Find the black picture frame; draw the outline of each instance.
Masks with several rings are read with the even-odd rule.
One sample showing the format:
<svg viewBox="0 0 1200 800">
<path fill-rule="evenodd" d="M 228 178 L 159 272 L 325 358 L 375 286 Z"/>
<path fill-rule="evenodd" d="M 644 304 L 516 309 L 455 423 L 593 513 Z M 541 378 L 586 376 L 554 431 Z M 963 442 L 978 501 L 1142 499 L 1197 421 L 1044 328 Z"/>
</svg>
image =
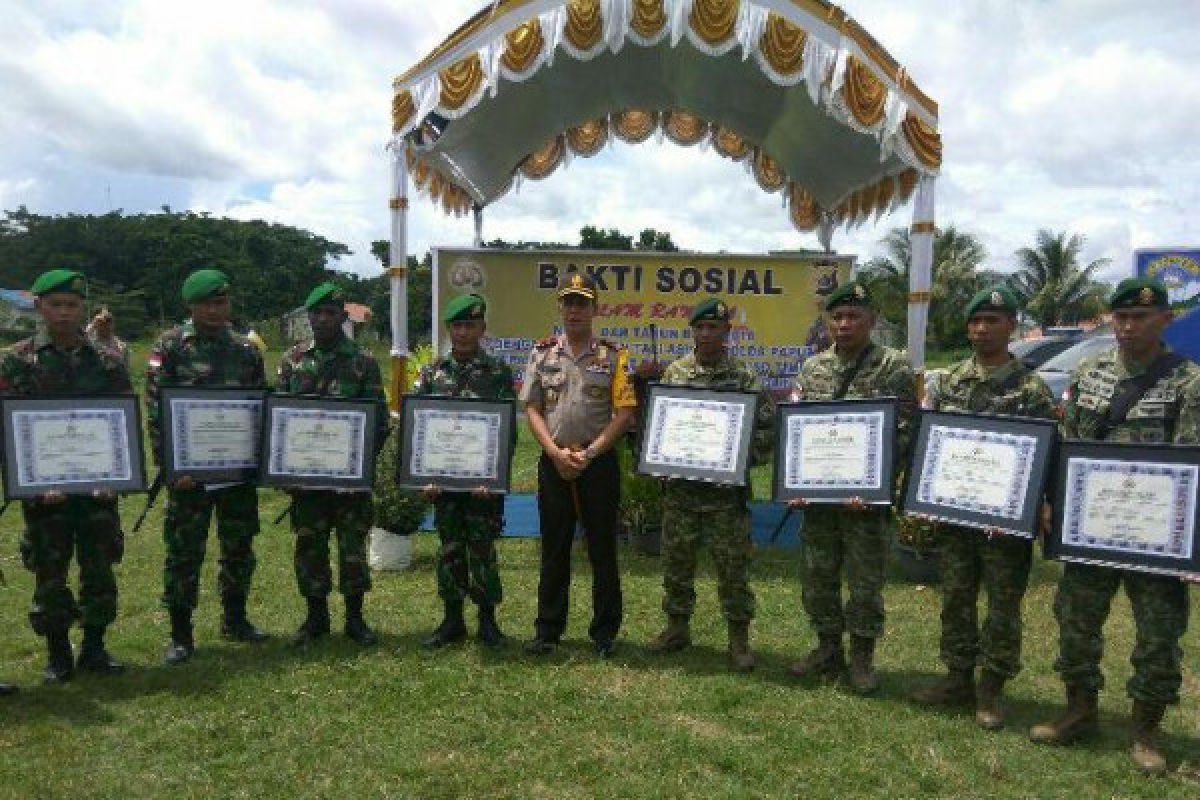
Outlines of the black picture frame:
<svg viewBox="0 0 1200 800">
<path fill-rule="evenodd" d="M 67 395 L 13 396 L 0 399 L 0 438 L 3 442 L 4 490 L 6 500 L 31 499 L 52 491 L 68 495 L 88 496 L 99 490 L 122 494 L 143 492 L 147 489 L 140 403 L 138 397 L 132 394 L 82 396 Z M 79 420 L 120 412 L 119 418 L 113 417 L 110 427 L 111 434 L 123 436 L 126 449 L 116 461 L 119 476 L 81 481 L 77 472 L 74 478 L 65 473 L 58 475 L 30 475 L 26 467 L 30 462 L 28 421 L 23 416 L 18 422 L 18 414 L 30 412 L 37 414 L 68 414 Z"/>
<path fill-rule="evenodd" d="M 1028 539 L 1036 538 L 1041 522 L 1041 511 L 1058 444 L 1057 421 L 1028 417 L 952 411 L 922 411 L 919 415 L 903 502 L 903 513 L 921 515 L 958 526 L 999 532 Z M 1003 506 L 987 506 L 971 499 L 939 497 L 935 493 L 933 472 L 944 443 L 954 438 L 970 441 L 972 436 L 997 445 L 1008 437 L 1020 437 L 1020 441 L 1008 440 L 1015 450 L 1016 466 L 1024 494 L 1017 496 L 1015 487 Z"/>
<path fill-rule="evenodd" d="M 263 443 L 259 473 L 259 484 L 265 487 L 312 490 L 352 490 L 371 491 L 374 486 L 378 445 L 377 428 L 381 407 L 378 401 L 371 399 L 268 394 L 263 405 Z M 285 443 L 295 421 L 303 418 L 309 424 L 335 421 L 341 430 L 347 433 L 347 449 L 338 453 L 337 466 L 304 468 L 298 469 L 288 463 L 288 454 L 279 449 Z"/>
<path fill-rule="evenodd" d="M 823 401 L 804 401 L 779 404 L 776 410 L 776 439 L 772 496 L 775 503 L 803 499 L 811 503 L 841 503 L 856 497 L 871 505 L 890 505 L 893 499 L 895 479 L 895 435 L 897 420 L 897 398 L 882 398 Z M 872 450 L 866 454 L 867 460 L 875 462 L 873 474 L 870 470 L 863 481 L 855 483 L 826 478 L 821 485 L 796 486 L 797 471 L 800 467 L 799 454 L 794 450 L 802 443 L 803 433 L 802 421 L 808 419 L 824 422 L 834 422 L 836 417 L 872 426 L 867 435 L 873 440 L 866 443 Z"/>
<path fill-rule="evenodd" d="M 731 486 L 747 486 L 749 479 L 749 462 L 759 400 L 759 394 L 734 390 L 710 389 L 650 383 L 647 390 L 645 429 L 636 467 L 637 473 L 651 476 L 698 481 Z M 672 399 L 723 406 L 733 406 L 742 421 L 737 435 L 730 435 L 724 446 L 728 466 L 714 466 L 712 461 L 705 464 L 663 453 L 666 417 Z"/>
<path fill-rule="evenodd" d="M 516 401 L 457 397 L 441 395 L 404 395 L 401 407 L 401 440 L 397 449 L 396 480 L 401 488 L 419 490 L 431 485 L 443 491 L 454 492 L 470 492 L 482 487 L 493 493 L 505 494 L 510 491 L 512 461 L 516 436 Z M 450 418 L 471 419 L 493 428 L 494 436 L 487 436 L 494 449 L 481 455 L 489 462 L 484 471 L 438 470 L 417 463 L 419 454 L 423 453 L 429 432 L 428 424 L 434 414 L 446 415 Z"/>
<path fill-rule="evenodd" d="M 1068 441 L 1061 444 L 1053 491 L 1054 518 L 1052 530 L 1044 541 L 1043 554 L 1048 559 L 1097 565 L 1164 575 L 1195 577 L 1200 576 L 1200 499 L 1197 495 L 1200 473 L 1200 446 L 1162 444 Z M 1180 468 L 1188 473 L 1187 486 L 1175 487 L 1179 493 L 1171 518 L 1182 530 L 1168 533 L 1168 537 L 1190 552 L 1190 556 L 1170 554 L 1165 548 L 1146 547 L 1116 548 L 1083 530 L 1078 505 L 1085 505 L 1086 497 L 1080 471 L 1119 471 L 1134 467 L 1162 472 L 1163 465 Z M 1137 517 L 1145 519 L 1145 504 L 1134 502 L 1133 507 L 1143 510 Z M 1190 538 L 1185 532 L 1190 527 Z"/>
<path fill-rule="evenodd" d="M 186 475 L 199 484 L 254 482 L 258 476 L 263 448 L 263 404 L 268 393 L 265 389 L 190 386 L 192 387 L 163 387 L 160 396 L 160 415 L 163 452 L 159 454 L 160 467 L 167 485 L 174 485 L 179 478 Z M 175 434 L 179 416 L 176 412 L 176 403 L 191 400 L 208 403 L 258 402 L 258 407 L 255 411 L 254 454 L 253 463 L 236 466 L 227 461 L 213 460 L 204 465 L 182 465 L 176 462 L 179 448 L 186 449 L 187 444 L 178 442 Z"/>
</svg>

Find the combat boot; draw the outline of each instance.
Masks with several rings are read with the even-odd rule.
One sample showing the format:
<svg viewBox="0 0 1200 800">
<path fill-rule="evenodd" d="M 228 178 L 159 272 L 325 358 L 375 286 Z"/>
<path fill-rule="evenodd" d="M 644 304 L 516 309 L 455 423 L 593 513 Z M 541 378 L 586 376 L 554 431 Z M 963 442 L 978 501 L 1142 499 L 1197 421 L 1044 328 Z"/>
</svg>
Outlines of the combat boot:
<svg viewBox="0 0 1200 800">
<path fill-rule="evenodd" d="M 647 644 L 647 651 L 656 654 L 664 654 L 679 651 L 685 649 L 691 645 L 689 616 L 673 614 L 668 616 L 668 623 L 665 629 Z"/>
<path fill-rule="evenodd" d="M 1131 757 L 1137 767 L 1144 773 L 1151 775 L 1162 775 L 1168 767 L 1157 736 L 1158 728 L 1166 710 L 1164 705 L 1148 703 L 1134 699 L 1132 710 L 1132 734 Z"/>
<path fill-rule="evenodd" d="M 1050 722 L 1036 725 L 1030 730 L 1030 739 L 1036 743 L 1058 745 L 1065 745 L 1097 733 L 1099 728 L 1098 723 L 1098 691 L 1077 685 L 1068 685 L 1066 689 L 1067 699 L 1067 708 L 1063 715 Z"/>
<path fill-rule="evenodd" d="M 789 668 L 789 673 L 796 678 L 819 677 L 836 677 L 842 674 L 846 667 L 841 634 L 819 634 L 817 646 L 801 660 L 792 664 Z"/>
<path fill-rule="evenodd" d="M 67 627 L 46 632 L 46 636 L 48 659 L 47 664 L 43 672 L 43 682 L 47 684 L 56 684 L 68 681 L 74 676 L 74 662 L 72 650 Z"/>
<path fill-rule="evenodd" d="M 428 649 L 439 649 L 450 644 L 461 641 L 467 637 L 467 630 L 464 619 L 462 602 L 445 601 L 443 621 L 422 642 L 422 646 Z"/>
<path fill-rule="evenodd" d="M 76 666 L 79 670 L 105 675 L 117 675 L 125 671 L 124 665 L 112 658 L 105 648 L 104 643 L 105 628 L 101 626 L 84 626 L 84 635 Z"/>
<path fill-rule="evenodd" d="M 481 604 L 478 609 L 478 621 L 477 638 L 486 646 L 493 649 L 498 649 L 506 643 L 507 638 L 498 625 L 495 615 L 495 606 L 488 604 Z"/>
<path fill-rule="evenodd" d="M 867 637 L 851 636 L 851 645 L 849 679 L 850 686 L 856 692 L 864 695 L 874 693 L 879 688 L 879 680 L 873 665 L 876 639 Z"/>
<path fill-rule="evenodd" d="M 226 640 L 247 643 L 259 643 L 269 639 L 268 635 L 252 624 L 248 619 L 246 609 L 246 597 L 241 595 L 227 595 L 222 598 L 223 610 L 223 616 L 219 634 Z"/>
<path fill-rule="evenodd" d="M 327 598 L 324 596 L 306 598 L 307 606 L 307 617 L 291 639 L 291 644 L 295 646 L 301 646 L 317 640 L 329 634 L 330 630 L 330 619 Z"/>
<path fill-rule="evenodd" d="M 934 707 L 970 706 L 976 702 L 976 694 L 973 670 L 951 670 L 941 679 L 932 685 L 917 691 L 912 695 L 913 701 L 920 705 Z"/>
<path fill-rule="evenodd" d="M 981 672 L 976 702 L 976 712 L 975 719 L 978 726 L 982 729 L 990 731 L 997 731 L 1004 727 L 1004 713 L 1001 701 L 1006 678 L 1000 674 L 984 668 Z"/>
<path fill-rule="evenodd" d="M 192 618 L 190 610 L 172 610 L 170 614 L 171 622 L 171 638 L 164 656 L 164 662 L 168 665 L 176 665 L 184 663 L 192 657 L 195 648 L 193 634 Z"/>
<path fill-rule="evenodd" d="M 363 594 L 345 596 L 345 613 L 344 634 L 353 641 L 364 647 L 375 645 L 378 640 L 376 635 L 367 624 L 363 618 L 362 609 L 364 598 Z"/>
<path fill-rule="evenodd" d="M 730 621 L 728 625 L 728 637 L 729 641 L 728 650 L 729 659 L 734 672 L 749 672 L 753 670 L 756 664 L 755 658 L 750 649 L 748 638 L 749 622 L 745 621 Z"/>
</svg>

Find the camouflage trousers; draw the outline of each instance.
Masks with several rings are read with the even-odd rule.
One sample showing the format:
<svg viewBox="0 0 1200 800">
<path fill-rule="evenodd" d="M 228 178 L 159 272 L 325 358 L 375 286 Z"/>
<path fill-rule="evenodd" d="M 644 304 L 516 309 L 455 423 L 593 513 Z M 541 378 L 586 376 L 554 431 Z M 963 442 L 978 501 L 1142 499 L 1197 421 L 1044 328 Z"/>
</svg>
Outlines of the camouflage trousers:
<svg viewBox="0 0 1200 800">
<path fill-rule="evenodd" d="M 78 618 L 84 626 L 105 627 L 115 620 L 118 594 L 113 565 L 122 559 L 123 541 L 116 501 L 105 502 L 83 497 L 70 497 L 64 503 L 53 505 L 25 502 L 22 506 L 26 528 L 20 543 L 20 553 L 24 566 L 34 574 L 34 592 L 29 618 L 32 629 L 39 635 L 67 628 Z M 69 586 L 69 568 L 73 555 L 79 564 L 79 599 L 78 606 Z"/>
<path fill-rule="evenodd" d="M 294 553 L 294 568 L 300 594 L 305 597 L 326 597 L 332 590 L 329 543 L 331 534 L 336 531 L 338 554 L 338 588 L 344 596 L 364 595 L 372 587 L 367 554 L 367 543 L 374 513 L 372 497 L 367 492 L 341 493 L 326 491 L 296 491 L 291 512 L 291 524 L 296 537 Z"/>
<path fill-rule="evenodd" d="M 170 490 L 163 533 L 165 550 L 163 605 L 169 610 L 184 611 L 194 610 L 198 602 L 199 579 L 205 556 L 210 522 L 215 510 L 219 548 L 218 590 L 222 599 L 244 599 L 248 596 L 256 563 L 252 539 L 259 531 L 257 488 L 249 483 L 239 485 L 211 491 L 201 488 L 189 490 Z"/>
<path fill-rule="evenodd" d="M 1177 578 L 1067 562 L 1058 588 L 1054 608 L 1060 631 L 1060 651 L 1054 667 L 1067 684 L 1098 690 L 1105 685 L 1100 665 L 1104 645 L 1103 628 L 1114 596 L 1122 583 L 1131 602 L 1136 629 L 1136 639 L 1131 657 L 1134 673 L 1127 684 L 1127 693 L 1134 699 L 1153 704 L 1172 704 L 1178 702 L 1182 675 L 1181 667 L 1183 654 L 1179 642 L 1187 627 L 1189 612 L 1188 586 Z"/>
<path fill-rule="evenodd" d="M 877 638 L 882 635 L 884 623 L 883 588 L 890 544 L 887 510 L 875 508 L 860 512 L 827 505 L 811 505 L 805 509 L 802 561 L 802 598 L 804 608 L 817 634 L 839 635 L 846 631 L 853 635 L 866 638 Z M 849 595 L 843 611 L 841 582 L 844 567 Z"/>
<path fill-rule="evenodd" d="M 503 524 L 503 498 L 478 498 L 466 495 L 443 495 L 436 501 L 435 512 L 440 544 L 436 573 L 439 596 L 448 604 L 461 604 L 468 596 L 478 605 L 496 606 L 502 599 L 502 588 L 498 567 L 495 540 L 501 535 Z"/>
<path fill-rule="evenodd" d="M 752 551 L 749 511 L 743 503 L 735 503 L 720 509 L 701 510 L 667 501 L 664 505 L 662 528 L 663 585 L 665 590 L 662 608 L 668 615 L 691 617 L 695 606 L 696 596 L 694 585 L 698 549 L 704 540 L 708 540 L 716 573 L 718 594 L 724 616 L 731 622 L 748 622 L 753 619 L 755 611 L 755 597 L 748 584 L 747 574 Z"/>
<path fill-rule="evenodd" d="M 973 670 L 977 665 L 1006 678 L 1013 678 L 1021 669 L 1022 622 L 1021 608 L 1031 569 L 1033 542 L 1016 536 L 1001 535 L 990 537 L 982 531 L 958 526 L 946 526 L 938 538 L 942 592 L 940 658 L 951 671 Z M 986 591 L 987 615 L 981 631 L 978 624 L 977 596 L 981 587 Z"/>
</svg>

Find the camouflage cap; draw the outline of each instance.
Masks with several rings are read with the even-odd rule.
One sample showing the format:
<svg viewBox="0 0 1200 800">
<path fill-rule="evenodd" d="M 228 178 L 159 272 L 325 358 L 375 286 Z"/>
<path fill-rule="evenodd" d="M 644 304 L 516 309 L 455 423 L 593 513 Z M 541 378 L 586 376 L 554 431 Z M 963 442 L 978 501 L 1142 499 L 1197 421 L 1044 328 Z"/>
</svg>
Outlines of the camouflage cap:
<svg viewBox="0 0 1200 800">
<path fill-rule="evenodd" d="M 1128 308 L 1156 308 L 1162 310 L 1168 309 L 1168 295 L 1164 285 L 1150 278 L 1139 277 L 1137 278 L 1128 278 L 1120 282 L 1109 297 L 1108 302 L 1110 310 L 1116 310 Z"/>
<path fill-rule="evenodd" d="M 689 320 L 689 325 L 694 325 L 700 321 L 730 321 L 730 311 L 728 306 L 724 301 L 713 296 L 697 303 L 693 310 Z"/>
<path fill-rule="evenodd" d="M 328 304 L 340 307 L 344 304 L 345 299 L 343 290 L 334 282 L 325 282 L 312 289 L 305 300 L 304 306 L 306 310 L 312 310 L 318 306 Z"/>
<path fill-rule="evenodd" d="M 194 272 L 185 280 L 181 292 L 183 300 L 189 304 L 201 302 L 210 298 L 227 293 L 231 283 L 229 277 L 222 271 L 215 269 L 202 269 Z"/>
<path fill-rule="evenodd" d="M 486 311 L 486 302 L 484 298 L 476 294 L 466 294 L 455 297 L 448 302 L 442 316 L 443 322 L 447 324 L 460 321 L 484 320 Z"/>
<path fill-rule="evenodd" d="M 825 306 L 826 311 L 830 311 L 840 306 L 858 306 L 873 309 L 870 295 L 865 286 L 857 281 L 852 281 L 837 288 L 830 293 Z"/>
<path fill-rule="evenodd" d="M 590 275 L 578 272 L 572 272 L 565 275 L 560 283 L 558 294 L 559 299 L 572 294 L 582 296 L 594 302 L 599 298 L 595 281 Z"/>
<path fill-rule="evenodd" d="M 86 288 L 86 279 L 82 273 L 67 269 L 56 269 L 42 273 L 34 282 L 30 289 L 31 293 L 38 297 L 53 293 L 70 293 L 82 296 Z"/>
<path fill-rule="evenodd" d="M 996 285 L 982 290 L 975 294 L 966 306 L 965 317 L 969 320 L 975 313 L 980 311 L 1001 313 L 1011 316 L 1015 316 L 1019 308 L 1018 300 L 1012 290 L 1003 285 Z"/>
</svg>

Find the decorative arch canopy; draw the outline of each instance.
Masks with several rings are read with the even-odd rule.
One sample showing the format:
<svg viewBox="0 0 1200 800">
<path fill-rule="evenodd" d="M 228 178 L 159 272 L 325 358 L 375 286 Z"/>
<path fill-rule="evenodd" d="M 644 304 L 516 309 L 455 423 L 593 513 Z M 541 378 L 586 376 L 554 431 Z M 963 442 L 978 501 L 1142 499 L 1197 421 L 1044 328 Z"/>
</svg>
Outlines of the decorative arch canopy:
<svg viewBox="0 0 1200 800">
<path fill-rule="evenodd" d="M 744 163 L 763 191 L 781 194 L 793 225 L 806 232 L 825 224 L 855 225 L 908 201 L 922 177 L 936 176 L 942 157 L 936 105 L 860 25 L 826 0 L 497 0 L 476 14 L 425 59 L 394 81 L 393 146 L 403 151 L 414 183 L 448 212 L 462 214 L 501 198 L 520 180 L 545 178 L 573 156 L 593 156 L 614 138 L 634 144 L 659 135 L 685 147 L 705 143 L 722 156 Z"/>
</svg>

